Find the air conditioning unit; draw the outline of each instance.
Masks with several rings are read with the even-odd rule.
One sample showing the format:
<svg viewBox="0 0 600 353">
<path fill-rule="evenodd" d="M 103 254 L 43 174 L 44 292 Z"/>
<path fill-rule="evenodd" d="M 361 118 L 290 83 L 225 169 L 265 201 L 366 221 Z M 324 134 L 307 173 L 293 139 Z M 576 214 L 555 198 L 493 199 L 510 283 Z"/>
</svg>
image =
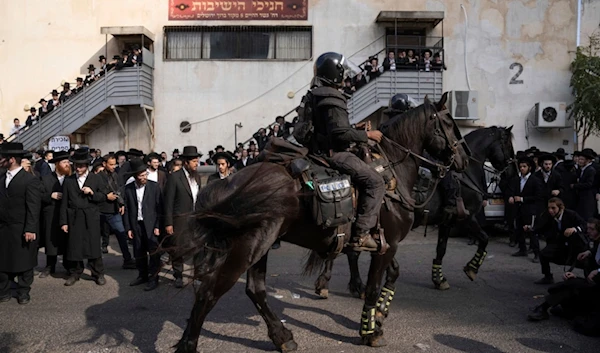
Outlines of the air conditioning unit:
<svg viewBox="0 0 600 353">
<path fill-rule="evenodd" d="M 448 107 L 453 118 L 457 120 L 478 120 L 478 91 L 450 91 L 448 102 Z"/>
<path fill-rule="evenodd" d="M 567 104 L 564 102 L 538 102 L 535 106 L 535 126 L 545 128 L 562 128 L 567 127 L 567 123 L 566 118 L 567 118 L 566 109 Z"/>
</svg>

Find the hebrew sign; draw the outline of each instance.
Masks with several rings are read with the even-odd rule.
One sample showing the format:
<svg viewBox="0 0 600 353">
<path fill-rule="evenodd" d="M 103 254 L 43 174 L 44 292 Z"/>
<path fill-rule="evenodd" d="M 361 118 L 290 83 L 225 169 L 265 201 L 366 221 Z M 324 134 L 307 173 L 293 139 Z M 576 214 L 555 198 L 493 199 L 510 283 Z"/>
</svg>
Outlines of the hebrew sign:
<svg viewBox="0 0 600 353">
<path fill-rule="evenodd" d="M 217 0 L 169 0 L 169 20 L 308 20 L 308 0 L 279 0 L 275 1 L 249 0 L 223 1 Z"/>
</svg>

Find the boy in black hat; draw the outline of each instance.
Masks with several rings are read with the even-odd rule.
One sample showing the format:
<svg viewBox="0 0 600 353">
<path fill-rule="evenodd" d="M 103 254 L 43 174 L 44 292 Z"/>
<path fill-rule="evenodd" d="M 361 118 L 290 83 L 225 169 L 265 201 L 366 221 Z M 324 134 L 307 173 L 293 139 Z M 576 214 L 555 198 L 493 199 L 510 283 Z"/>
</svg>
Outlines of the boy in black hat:
<svg viewBox="0 0 600 353">
<path fill-rule="evenodd" d="M 30 291 L 34 273 L 33 269 L 37 263 L 39 225 L 42 189 L 39 179 L 32 174 L 26 172 L 21 166 L 21 160 L 27 153 L 21 143 L 3 143 L 0 150 L 0 165 L 7 170 L 0 177 L 0 303 L 9 301 L 12 297 L 11 292 L 11 283 L 14 277 L 18 277 L 17 288 L 17 299 L 19 304 L 27 304 L 30 300 Z"/>
<path fill-rule="evenodd" d="M 577 182 L 571 185 L 570 184 L 570 189 L 576 193 L 576 206 L 575 211 L 585 220 L 593 217 L 596 212 L 596 194 L 599 190 L 595 184 L 595 177 L 597 172 L 592 165 L 595 155 L 593 151 L 589 149 L 585 149 L 578 153 L 578 165 L 579 165 Z"/>
<path fill-rule="evenodd" d="M 84 82 L 85 85 L 88 86 L 92 83 L 97 80 L 98 76 L 96 73 L 96 69 L 93 64 L 90 64 L 87 69 L 88 69 L 88 75 L 86 75 Z"/>
<path fill-rule="evenodd" d="M 48 112 L 50 112 L 55 108 L 59 107 L 61 103 L 61 101 L 59 97 L 59 93 L 55 88 L 51 93 L 52 99 L 49 103 L 48 101 Z"/>
<path fill-rule="evenodd" d="M 26 126 L 29 127 L 37 123 L 38 121 L 37 109 L 35 107 L 31 107 L 30 110 L 30 114 L 27 118 L 26 122 Z"/>
<path fill-rule="evenodd" d="M 69 275 L 64 286 L 72 286 L 79 280 L 84 268 L 83 260 L 87 259 L 94 281 L 99 285 L 103 285 L 107 282 L 104 277 L 104 269 L 100 245 L 101 241 L 101 235 L 98 220 L 100 216 L 98 206 L 107 196 L 103 191 L 102 181 L 99 176 L 89 172 L 90 158 L 87 149 L 81 148 L 75 150 L 70 160 L 74 164 L 75 173 L 65 178 L 63 185 L 63 192 L 60 213 L 60 219 L 61 229 L 68 234 L 65 258 L 69 271 Z"/>
<path fill-rule="evenodd" d="M 63 85 L 63 89 L 60 96 L 60 102 L 63 103 L 72 97 L 75 94 L 71 91 L 70 87 L 70 83 L 69 82 L 65 82 Z"/>
<path fill-rule="evenodd" d="M 146 283 L 145 291 L 154 290 L 158 285 L 158 273 L 160 269 L 160 260 L 161 254 L 157 252 L 160 241 L 160 226 L 159 221 L 163 213 L 162 206 L 161 190 L 157 183 L 148 179 L 147 165 L 139 157 L 131 160 L 131 171 L 126 175 L 134 177 L 135 181 L 127 185 L 124 190 L 125 212 L 123 218 L 128 237 L 133 240 L 134 253 L 139 276 L 129 284 L 135 286 Z"/>
<path fill-rule="evenodd" d="M 38 111 L 38 115 L 40 119 L 46 115 L 50 110 L 48 108 L 48 103 L 45 99 L 41 98 L 39 102 L 41 105 L 41 106 Z"/>
<path fill-rule="evenodd" d="M 84 82 L 83 78 L 79 77 L 77 77 L 76 80 L 76 87 L 72 89 L 72 94 L 76 94 L 82 91 L 83 89 Z"/>
<path fill-rule="evenodd" d="M 183 161 L 183 168 L 171 174 L 167 181 L 164 195 L 165 209 L 165 229 L 169 246 L 179 250 L 184 244 L 184 240 L 189 229 L 188 220 L 189 214 L 193 212 L 196 208 L 197 197 L 200 190 L 200 177 L 197 171 L 200 154 L 195 146 L 184 146 L 183 153 L 179 156 Z M 176 252 L 170 252 L 175 280 L 175 287 L 180 289 L 183 285 L 182 275 L 183 267 L 183 262 L 181 258 L 177 256 Z"/>
<path fill-rule="evenodd" d="M 541 180 L 532 174 L 535 164 L 531 158 L 522 156 L 518 159 L 519 175 L 514 178 L 509 185 L 508 194 L 511 195 L 508 200 L 509 204 L 515 204 L 517 208 L 516 215 L 516 224 L 515 235 L 520 249 L 512 256 L 527 256 L 527 251 L 525 239 L 524 227 L 534 225 L 536 217 L 544 210 L 545 194 L 544 195 L 545 188 Z M 534 262 L 539 262 L 539 242 L 535 233 L 531 233 L 530 241 L 531 247 L 534 253 Z"/>
<path fill-rule="evenodd" d="M 556 157 L 551 154 L 544 154 L 539 157 L 538 160 L 540 163 L 540 170 L 535 172 L 535 176 L 539 178 L 543 183 L 546 188 L 545 197 L 546 201 L 553 197 L 557 197 L 562 198 L 563 188 L 562 183 L 562 179 L 559 173 L 554 172 L 553 166 L 556 161 Z"/>
<path fill-rule="evenodd" d="M 216 152 L 212 157 L 213 162 L 217 167 L 217 173 L 212 174 L 208 177 L 207 184 L 208 184 L 214 181 L 224 179 L 228 177 L 231 173 L 230 169 L 234 160 L 230 153 L 224 152 Z"/>
<path fill-rule="evenodd" d="M 40 274 L 40 278 L 44 278 L 55 272 L 57 261 L 57 255 L 64 254 L 66 245 L 67 235 L 61 230 L 60 219 L 60 211 L 63 193 L 63 186 L 65 178 L 71 175 L 71 166 L 69 160 L 69 153 L 65 151 L 57 151 L 54 155 L 48 162 L 55 164 L 55 171 L 42 177 L 43 192 L 42 199 L 42 216 L 41 243 L 40 247 L 45 247 L 46 261 L 46 265 Z M 64 267 L 68 263 L 63 263 Z"/>
</svg>

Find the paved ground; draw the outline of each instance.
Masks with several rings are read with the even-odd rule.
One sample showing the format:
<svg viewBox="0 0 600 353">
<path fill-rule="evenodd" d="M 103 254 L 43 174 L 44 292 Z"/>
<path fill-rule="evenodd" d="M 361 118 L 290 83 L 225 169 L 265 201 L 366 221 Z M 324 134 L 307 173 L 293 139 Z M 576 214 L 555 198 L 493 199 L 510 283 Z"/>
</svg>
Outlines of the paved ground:
<svg viewBox="0 0 600 353">
<path fill-rule="evenodd" d="M 525 321 L 528 309 L 540 302 L 546 288 L 531 283 L 540 277 L 539 267 L 522 258 L 512 258 L 505 238 L 494 238 L 490 244 L 488 258 L 476 282 L 470 282 L 460 270 L 476 250 L 461 239 L 451 240 L 443 269 L 453 288 L 443 293 L 432 289 L 430 270 L 436 237 L 413 234 L 401 245 L 398 258 L 401 268 L 396 294 L 385 328 L 389 346 L 379 350 L 358 345 L 357 329 L 362 303 L 346 294 L 347 273 L 346 259 L 341 257 L 335 265 L 330 300 L 319 300 L 313 293 L 314 277 L 300 277 L 300 265 L 305 251 L 285 243 L 280 250 L 270 252 L 268 281 L 271 305 L 293 332 L 302 352 L 478 352 L 485 353 L 540 352 L 557 353 L 600 352 L 600 341 L 576 334 L 567 322 L 554 317 L 545 322 L 533 323 Z M 63 287 L 63 280 L 59 278 L 35 279 L 31 304 L 22 307 L 14 300 L 0 305 L 0 352 L 22 353 L 33 352 L 173 352 L 170 348 L 181 336 L 192 302 L 192 287 L 176 291 L 168 278 L 162 278 L 160 288 L 150 293 L 127 285 L 137 275 L 135 270 L 120 270 L 121 259 L 114 251 L 105 258 L 108 284 L 102 288 L 84 279 L 71 288 Z M 198 352 L 266 352 L 275 350 L 267 335 L 266 326 L 244 293 L 244 280 L 240 279 L 239 283 L 222 299 L 207 319 Z M 361 263 L 364 274 L 367 267 L 368 256 L 362 256 Z M 555 274 L 561 274 L 562 268 L 554 267 Z"/>
</svg>

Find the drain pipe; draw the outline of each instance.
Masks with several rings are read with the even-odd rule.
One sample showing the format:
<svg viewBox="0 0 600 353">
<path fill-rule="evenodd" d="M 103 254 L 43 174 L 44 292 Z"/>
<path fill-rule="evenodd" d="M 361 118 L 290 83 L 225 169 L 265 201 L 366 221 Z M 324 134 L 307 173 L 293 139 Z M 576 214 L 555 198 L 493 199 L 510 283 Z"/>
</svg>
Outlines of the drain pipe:
<svg viewBox="0 0 600 353">
<path fill-rule="evenodd" d="M 576 51 L 579 46 L 580 46 L 581 22 L 581 0 L 577 0 L 577 13 L 576 44 Z M 575 152 L 577 149 L 578 151 L 579 144 L 578 137 L 578 133 L 576 129 L 575 128 L 575 121 L 573 121 L 573 133 L 574 139 L 573 143 Z"/>
<path fill-rule="evenodd" d="M 467 84 L 469 91 L 472 91 L 469 76 L 468 64 L 467 59 L 468 58 L 467 53 L 467 44 L 468 18 L 466 10 L 463 4 L 459 5 L 463 11 L 465 18 L 464 42 L 464 60 L 465 72 Z"/>
</svg>

